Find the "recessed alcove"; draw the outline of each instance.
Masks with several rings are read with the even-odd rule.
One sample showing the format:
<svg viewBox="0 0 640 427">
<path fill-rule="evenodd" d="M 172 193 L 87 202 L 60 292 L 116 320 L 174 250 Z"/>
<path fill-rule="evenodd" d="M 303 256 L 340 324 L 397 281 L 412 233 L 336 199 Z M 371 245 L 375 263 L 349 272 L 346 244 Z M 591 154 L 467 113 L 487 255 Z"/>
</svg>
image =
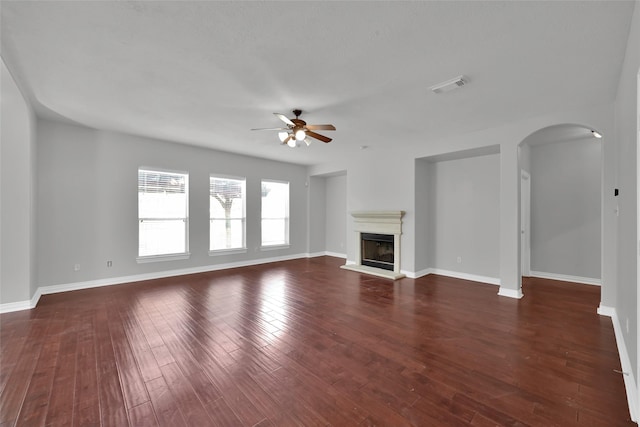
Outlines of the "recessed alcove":
<svg viewBox="0 0 640 427">
<path fill-rule="evenodd" d="M 417 277 L 432 273 L 464 278 L 498 285 L 500 274 L 500 254 L 499 249 L 500 227 L 500 146 L 493 145 L 484 147 L 440 154 L 416 160 L 415 221 L 416 244 L 415 269 Z"/>
</svg>

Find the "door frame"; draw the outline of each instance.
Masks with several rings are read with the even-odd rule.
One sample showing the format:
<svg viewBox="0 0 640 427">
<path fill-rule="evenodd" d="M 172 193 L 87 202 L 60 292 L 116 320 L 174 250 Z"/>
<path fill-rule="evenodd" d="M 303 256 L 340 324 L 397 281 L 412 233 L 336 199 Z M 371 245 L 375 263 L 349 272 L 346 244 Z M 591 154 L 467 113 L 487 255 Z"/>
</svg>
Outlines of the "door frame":
<svg viewBox="0 0 640 427">
<path fill-rule="evenodd" d="M 531 224 L 531 177 L 529 173 L 524 170 L 521 170 L 521 195 L 520 218 L 521 266 L 521 275 L 527 277 L 531 275 L 531 232 L 530 228 Z"/>
</svg>

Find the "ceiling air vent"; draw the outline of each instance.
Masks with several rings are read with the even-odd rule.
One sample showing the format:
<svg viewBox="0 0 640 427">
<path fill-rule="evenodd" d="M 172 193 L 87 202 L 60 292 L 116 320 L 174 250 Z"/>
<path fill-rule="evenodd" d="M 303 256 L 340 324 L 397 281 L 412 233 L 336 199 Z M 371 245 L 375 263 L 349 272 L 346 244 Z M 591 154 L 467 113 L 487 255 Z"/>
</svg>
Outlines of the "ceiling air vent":
<svg viewBox="0 0 640 427">
<path fill-rule="evenodd" d="M 458 77 L 438 84 L 429 88 L 435 93 L 441 93 L 450 91 L 459 87 L 464 86 L 467 82 L 463 76 L 458 76 Z"/>
</svg>

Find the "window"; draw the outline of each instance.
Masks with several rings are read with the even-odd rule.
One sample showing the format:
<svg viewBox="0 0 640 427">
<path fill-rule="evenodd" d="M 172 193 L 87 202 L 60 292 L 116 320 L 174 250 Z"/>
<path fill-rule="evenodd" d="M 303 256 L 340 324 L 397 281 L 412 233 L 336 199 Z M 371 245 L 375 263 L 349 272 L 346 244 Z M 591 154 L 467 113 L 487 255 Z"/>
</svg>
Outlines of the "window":
<svg viewBox="0 0 640 427">
<path fill-rule="evenodd" d="M 245 249 L 245 179 L 210 176 L 210 251 L 241 249 Z"/>
<path fill-rule="evenodd" d="M 142 169 L 138 169 L 138 183 L 139 257 L 155 257 L 167 255 L 188 254 L 188 174 L 184 173 Z"/>
<path fill-rule="evenodd" d="M 262 246 L 289 245 L 289 182 L 262 181 Z"/>
</svg>

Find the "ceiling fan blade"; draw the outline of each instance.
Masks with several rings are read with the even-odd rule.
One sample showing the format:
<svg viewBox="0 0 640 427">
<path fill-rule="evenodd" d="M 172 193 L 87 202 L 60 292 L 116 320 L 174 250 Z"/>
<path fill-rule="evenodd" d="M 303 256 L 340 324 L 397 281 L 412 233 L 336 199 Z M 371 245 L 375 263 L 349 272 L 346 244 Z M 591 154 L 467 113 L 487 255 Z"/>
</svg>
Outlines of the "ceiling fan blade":
<svg viewBox="0 0 640 427">
<path fill-rule="evenodd" d="M 307 136 L 317 139 L 326 143 L 327 143 L 333 140 L 323 135 L 321 135 L 309 130 L 309 131 L 306 132 Z"/>
<path fill-rule="evenodd" d="M 335 126 L 334 126 L 330 124 L 319 124 L 314 125 L 306 125 L 306 128 L 310 130 L 332 130 L 332 131 L 336 130 Z"/>
<path fill-rule="evenodd" d="M 286 124 L 292 126 L 294 126 L 294 122 L 293 122 L 288 118 L 284 115 L 280 113 L 275 113 L 273 114 Z"/>
<path fill-rule="evenodd" d="M 280 131 L 287 131 L 290 129 L 288 128 L 254 128 L 249 130 L 256 131 L 264 131 L 262 130 L 273 131 L 277 130 Z"/>
</svg>

